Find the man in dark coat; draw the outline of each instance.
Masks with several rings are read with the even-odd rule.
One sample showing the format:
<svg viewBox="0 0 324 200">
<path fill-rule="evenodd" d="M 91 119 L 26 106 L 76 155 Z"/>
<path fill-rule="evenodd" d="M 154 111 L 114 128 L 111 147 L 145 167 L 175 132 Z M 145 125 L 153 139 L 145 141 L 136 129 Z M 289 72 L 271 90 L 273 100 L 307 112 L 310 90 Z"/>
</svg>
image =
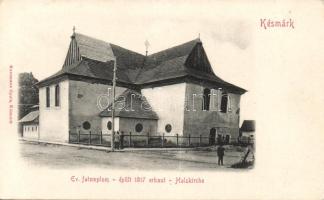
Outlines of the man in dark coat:
<svg viewBox="0 0 324 200">
<path fill-rule="evenodd" d="M 115 148 L 118 149 L 120 149 L 120 137 L 119 132 L 118 130 L 116 135 L 115 133 L 114 140 Z"/>
<path fill-rule="evenodd" d="M 218 165 L 223 165 L 223 160 L 225 149 L 222 144 L 217 148 L 218 163 Z"/>
</svg>

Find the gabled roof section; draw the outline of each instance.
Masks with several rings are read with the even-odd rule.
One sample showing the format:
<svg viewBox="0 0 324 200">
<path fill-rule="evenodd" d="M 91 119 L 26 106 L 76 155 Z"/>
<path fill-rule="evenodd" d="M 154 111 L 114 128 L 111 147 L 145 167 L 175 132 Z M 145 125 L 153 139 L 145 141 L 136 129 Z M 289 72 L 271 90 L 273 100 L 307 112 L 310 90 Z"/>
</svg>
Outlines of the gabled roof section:
<svg viewBox="0 0 324 200">
<path fill-rule="evenodd" d="M 74 75 L 86 78 L 100 79 L 101 80 L 112 81 L 113 79 L 113 61 L 106 62 L 102 62 L 85 58 L 84 58 L 80 61 L 75 62 L 71 65 L 63 67 L 63 69 L 62 69 L 53 75 L 45 79 L 38 83 L 38 85 L 42 85 L 48 81 L 57 77 L 64 75 Z M 118 81 L 118 82 L 132 84 L 128 77 L 121 68 L 117 68 L 117 72 L 116 73 Z"/>
<path fill-rule="evenodd" d="M 46 79 L 39 82 L 38 85 L 41 86 L 46 85 L 46 81 L 59 77 L 66 74 L 71 74 L 81 76 L 85 78 L 91 78 L 107 80 L 112 80 L 114 59 L 116 56 L 117 72 L 117 82 L 129 83 L 137 87 L 147 86 L 151 84 L 160 83 L 166 84 L 171 80 L 189 80 L 186 78 L 193 78 L 200 81 L 208 81 L 224 88 L 229 87 L 233 92 L 237 92 L 243 94 L 246 90 L 229 83 L 215 75 L 209 61 L 200 39 L 196 39 L 156 53 L 146 56 L 113 44 L 78 33 L 74 33 L 71 37 L 70 46 L 62 70 Z"/>
<path fill-rule="evenodd" d="M 187 75 L 184 64 L 187 57 L 186 55 L 181 57 L 176 57 L 172 59 L 162 62 L 158 65 L 154 67 L 152 67 L 148 69 L 142 69 L 140 74 L 137 77 L 135 83 L 137 84 L 141 84 L 153 82 L 170 79 L 180 77 Z"/>
<path fill-rule="evenodd" d="M 186 66 L 185 64 L 189 56 L 197 44 L 201 43 L 200 39 L 197 39 L 190 41 L 162 51 L 149 55 L 146 60 L 145 65 L 138 76 L 135 82 L 137 84 L 141 84 L 153 82 L 185 76 L 189 74 L 186 71 Z"/>
<path fill-rule="evenodd" d="M 58 74 L 67 73 L 74 71 L 80 71 L 80 69 L 72 69 L 75 67 L 83 60 L 94 61 L 89 64 L 97 63 L 103 68 L 106 63 L 111 62 L 116 58 L 117 60 L 117 73 L 122 71 L 123 75 L 119 73 L 123 80 L 134 81 L 140 71 L 140 69 L 144 64 L 145 60 L 145 56 L 135 52 L 113 44 L 100 40 L 78 33 L 74 33 L 71 37 L 71 40 L 68 52 L 62 70 Z M 92 66 L 92 69 L 98 71 L 106 71 L 107 69 L 100 69 L 96 66 Z M 94 77 L 89 75 L 90 72 L 84 68 L 82 69 L 85 73 L 86 71 L 85 76 Z M 100 77 L 105 79 L 109 79 L 111 78 L 105 77 Z M 112 64 L 110 63 L 106 65 L 107 66 Z M 112 68 L 110 68 L 112 74 Z"/>
<path fill-rule="evenodd" d="M 117 59 L 117 63 L 119 66 L 120 67 L 124 69 L 135 69 L 143 67 L 145 59 L 145 56 L 141 54 L 135 52 L 124 48 L 117 45 L 111 44 L 110 45 L 111 47 L 114 55 Z"/>
<path fill-rule="evenodd" d="M 207 56 L 201 42 L 198 42 L 190 52 L 186 61 L 185 64 L 186 67 L 211 74 L 215 76 Z"/>
<path fill-rule="evenodd" d="M 124 48 L 117 45 L 113 44 L 100 40 L 82 34 L 76 33 L 70 38 L 72 38 L 70 46 L 77 54 L 79 50 L 79 53 L 82 58 L 86 58 L 97 61 L 102 62 L 107 62 L 113 60 L 116 56 L 117 60 L 117 64 L 120 68 L 129 69 L 134 69 L 142 67 L 144 63 L 144 56 L 140 54 L 130 50 Z M 75 46 L 76 43 L 76 48 Z"/>
<path fill-rule="evenodd" d="M 110 44 L 104 41 L 87 36 L 82 34 L 76 33 L 72 37 L 72 41 L 75 40 L 79 49 L 80 54 L 82 57 L 86 57 L 86 58 L 102 62 L 106 62 L 113 59 L 114 55 L 111 47 Z"/>
<path fill-rule="evenodd" d="M 133 90 L 127 89 L 121 95 L 116 98 L 115 103 L 115 116 L 118 117 L 130 118 L 149 119 L 154 119 L 154 120 L 158 119 L 158 115 L 152 109 L 152 108 L 144 96 L 143 96 L 139 93 Z M 110 104 L 107 109 L 106 109 L 99 114 L 99 116 L 104 117 L 111 117 L 112 113 L 111 112 L 112 104 Z"/>
<path fill-rule="evenodd" d="M 255 120 L 244 120 L 240 129 L 241 131 L 250 132 L 254 132 L 255 130 Z"/>
<path fill-rule="evenodd" d="M 150 66 L 150 65 L 157 66 L 161 64 L 163 62 L 174 59 L 180 57 L 188 56 L 193 49 L 194 47 L 197 43 L 201 43 L 200 39 L 196 39 L 191 41 L 167 49 L 150 55 L 148 56 L 147 65 Z"/>
<path fill-rule="evenodd" d="M 39 111 L 37 110 L 35 111 L 33 111 L 24 116 L 24 117 L 17 122 L 21 123 L 25 123 L 30 122 L 38 123 L 39 117 Z"/>
<path fill-rule="evenodd" d="M 64 63 L 63 68 L 71 65 L 76 62 L 77 62 L 81 60 L 81 55 L 74 35 L 70 37 L 73 39 L 71 40 L 67 55 L 66 56 L 65 61 Z"/>
</svg>

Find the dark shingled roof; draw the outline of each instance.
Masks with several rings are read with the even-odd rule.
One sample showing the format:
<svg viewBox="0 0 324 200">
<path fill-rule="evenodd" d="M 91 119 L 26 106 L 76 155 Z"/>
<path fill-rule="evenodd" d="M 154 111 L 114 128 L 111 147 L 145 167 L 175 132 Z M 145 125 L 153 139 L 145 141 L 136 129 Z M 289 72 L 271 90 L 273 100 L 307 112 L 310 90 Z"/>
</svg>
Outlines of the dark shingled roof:
<svg viewBox="0 0 324 200">
<path fill-rule="evenodd" d="M 253 120 L 244 120 L 240 129 L 242 130 L 240 131 L 251 132 L 255 131 L 255 121 Z"/>
<path fill-rule="evenodd" d="M 158 115 L 153 111 L 150 105 L 147 101 L 146 98 L 139 93 L 133 90 L 127 89 L 121 95 L 116 98 L 115 102 L 115 116 L 118 117 L 130 118 L 149 119 L 158 119 Z M 110 104 L 107 109 L 106 109 L 99 114 L 99 116 L 104 117 L 111 117 L 111 112 L 112 104 Z"/>
<path fill-rule="evenodd" d="M 37 110 L 35 111 L 33 111 L 24 116 L 24 117 L 17 122 L 21 123 L 25 123 L 30 122 L 38 123 L 39 117 L 39 111 Z"/>
<path fill-rule="evenodd" d="M 172 47 L 162 51 L 152 54 L 147 57 L 149 58 L 147 64 L 147 65 L 152 66 L 154 66 L 152 67 L 160 65 L 163 62 L 171 60 L 176 58 L 183 57 L 185 61 L 187 57 L 191 52 L 197 43 L 201 43 L 200 39 L 196 39 L 191 41 L 190 41 L 177 46 Z"/>
<path fill-rule="evenodd" d="M 141 85 L 183 77 L 193 77 L 200 80 L 213 82 L 224 88 L 228 87 L 243 94 L 246 90 L 229 83 L 223 80 L 214 74 L 202 45 L 201 39 L 196 39 L 174 47 L 146 56 L 110 43 L 77 33 L 70 38 L 72 38 L 69 50 L 65 61 L 62 70 L 43 80 L 38 83 L 39 87 L 45 85 L 47 81 L 66 74 L 76 75 L 84 77 L 107 80 L 111 81 L 113 72 L 113 58 L 116 57 L 117 61 L 117 82 L 141 86 Z"/>
<path fill-rule="evenodd" d="M 110 44 L 104 41 L 93 38 L 87 36 L 82 34 L 76 33 L 74 36 L 76 40 L 79 51 L 82 57 L 85 57 L 90 59 L 99 61 L 104 62 L 106 62 L 110 60 L 114 57 Z"/>
</svg>

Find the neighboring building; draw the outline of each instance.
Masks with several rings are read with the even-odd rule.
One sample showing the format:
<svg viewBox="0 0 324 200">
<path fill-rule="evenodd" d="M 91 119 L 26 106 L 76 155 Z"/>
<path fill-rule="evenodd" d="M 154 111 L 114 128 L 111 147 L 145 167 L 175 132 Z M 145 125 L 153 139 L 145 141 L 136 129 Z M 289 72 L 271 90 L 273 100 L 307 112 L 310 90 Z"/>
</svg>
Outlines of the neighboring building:
<svg viewBox="0 0 324 200">
<path fill-rule="evenodd" d="M 244 120 L 240 129 L 241 135 L 243 137 L 245 137 L 254 138 L 255 130 L 255 121 L 253 120 Z"/>
<path fill-rule="evenodd" d="M 90 132 L 97 133 L 101 131 L 111 133 L 111 114 L 110 110 L 112 98 L 111 92 L 113 75 L 114 57 L 117 61 L 117 73 L 116 102 L 124 100 L 125 105 L 116 111 L 115 129 L 127 133 L 159 135 L 173 135 L 210 136 L 212 141 L 215 141 L 216 135 L 219 134 L 234 138 L 239 136 L 240 97 L 247 91 L 216 77 L 209 62 L 200 39 L 196 39 L 160 52 L 146 56 L 109 43 L 80 34 L 74 33 L 71 37 L 70 46 L 62 69 L 53 75 L 41 81 L 37 84 L 39 88 L 40 122 L 39 130 L 41 139 L 51 141 L 68 142 L 69 132 Z M 141 96 L 133 100 L 132 96 Z M 105 102 L 105 106 L 99 106 Z"/>
<path fill-rule="evenodd" d="M 23 138 L 34 139 L 39 139 L 39 113 L 38 106 L 33 106 L 31 109 L 32 111 L 26 115 L 21 119 L 18 121 L 22 126 L 22 136 Z"/>
</svg>

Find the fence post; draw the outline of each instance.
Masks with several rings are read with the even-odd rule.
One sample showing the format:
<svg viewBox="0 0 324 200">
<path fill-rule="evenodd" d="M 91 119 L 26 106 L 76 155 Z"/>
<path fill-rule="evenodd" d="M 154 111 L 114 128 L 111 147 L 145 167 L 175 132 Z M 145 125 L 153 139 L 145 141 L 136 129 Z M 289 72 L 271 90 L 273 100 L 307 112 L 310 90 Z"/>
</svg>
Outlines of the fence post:
<svg viewBox="0 0 324 200">
<path fill-rule="evenodd" d="M 189 133 L 188 142 L 190 148 L 190 139 L 191 137 Z"/>
<path fill-rule="evenodd" d="M 164 147 L 164 132 L 162 135 L 162 147 Z"/>
<path fill-rule="evenodd" d="M 178 138 L 179 138 L 178 134 L 176 134 L 176 145 L 178 148 Z"/>
<path fill-rule="evenodd" d="M 78 137 L 77 142 L 80 143 L 80 129 L 78 132 Z"/>
<path fill-rule="evenodd" d="M 129 136 L 129 147 L 131 147 L 131 143 L 132 143 L 131 137 L 132 133 L 130 131 Z"/>
<path fill-rule="evenodd" d="M 149 147 L 149 131 L 147 134 L 146 147 Z"/>
<path fill-rule="evenodd" d="M 101 146 L 102 144 L 102 129 L 100 132 L 100 138 L 99 136 Z"/>
<path fill-rule="evenodd" d="M 91 131 L 89 131 L 89 144 L 91 144 Z"/>
<path fill-rule="evenodd" d="M 200 133 L 199 140 L 199 146 L 201 146 L 201 143 L 202 137 Z"/>
</svg>

